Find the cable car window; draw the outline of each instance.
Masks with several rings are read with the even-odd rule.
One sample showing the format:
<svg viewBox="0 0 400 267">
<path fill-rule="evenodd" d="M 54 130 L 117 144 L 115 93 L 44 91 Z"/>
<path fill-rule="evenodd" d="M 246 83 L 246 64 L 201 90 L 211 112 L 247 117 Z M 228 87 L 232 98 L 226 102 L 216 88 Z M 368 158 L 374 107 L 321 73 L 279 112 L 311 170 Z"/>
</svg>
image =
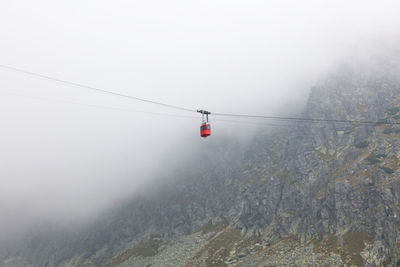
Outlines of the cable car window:
<svg viewBox="0 0 400 267">
<path fill-rule="evenodd" d="M 210 125 L 207 125 L 207 129 L 210 130 Z"/>
</svg>

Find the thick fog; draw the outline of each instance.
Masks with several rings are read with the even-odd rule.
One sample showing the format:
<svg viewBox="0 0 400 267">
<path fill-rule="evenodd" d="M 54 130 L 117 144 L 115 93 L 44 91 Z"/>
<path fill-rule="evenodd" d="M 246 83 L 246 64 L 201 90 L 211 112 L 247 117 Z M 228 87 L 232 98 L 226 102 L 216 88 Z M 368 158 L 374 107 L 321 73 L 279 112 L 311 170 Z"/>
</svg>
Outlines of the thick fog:
<svg viewBox="0 0 400 267">
<path fill-rule="evenodd" d="M 366 53 L 382 43 L 398 39 L 400 22 L 398 1 L 182 1 L 75 1 L 13 1 L 5 0 L 0 2 L 0 64 L 138 97 L 194 109 L 206 109 L 214 112 L 274 115 L 299 111 L 306 100 L 309 88 L 341 60 L 357 53 Z M 231 138 L 238 141 L 250 138 L 255 125 L 241 125 L 242 132 L 235 131 L 236 123 L 213 121 L 213 135 L 205 141 L 199 137 L 200 114 L 181 111 L 96 92 L 0 68 L 0 236 L 48 220 L 68 223 L 87 218 L 127 196 L 134 195 L 142 184 L 157 178 L 174 164 L 199 152 L 207 145 Z M 135 110 L 196 117 L 186 118 L 140 113 Z M 110 109 L 68 103 L 73 102 L 116 108 Z M 131 109 L 131 112 L 116 109 Z"/>
</svg>

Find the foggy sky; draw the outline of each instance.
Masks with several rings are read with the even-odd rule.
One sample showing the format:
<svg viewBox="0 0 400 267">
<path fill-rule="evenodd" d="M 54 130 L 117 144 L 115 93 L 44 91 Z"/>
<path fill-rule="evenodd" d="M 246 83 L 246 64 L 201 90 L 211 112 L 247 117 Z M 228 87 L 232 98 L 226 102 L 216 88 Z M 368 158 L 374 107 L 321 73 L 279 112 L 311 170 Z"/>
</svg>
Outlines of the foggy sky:
<svg viewBox="0 0 400 267">
<path fill-rule="evenodd" d="M 20 1 L 2 0 L 0 4 L 0 63 L 51 76 L 139 97 L 195 109 L 205 109 L 215 112 L 259 114 L 279 114 L 286 110 L 300 110 L 306 99 L 309 88 L 340 60 L 350 55 L 366 53 L 377 46 L 381 40 L 392 41 L 399 37 L 400 20 L 398 16 L 399 1 L 180 1 Z M 71 221 L 94 214 L 122 197 L 132 194 L 142 185 L 168 169 L 168 158 L 188 157 L 210 143 L 232 137 L 234 124 L 214 122 L 212 141 L 199 139 L 200 120 L 157 116 L 100 109 L 22 97 L 1 93 L 8 92 L 105 106 L 192 116 L 196 115 L 102 94 L 6 70 L 0 68 L 0 215 L 0 234 L 42 220 Z M 247 139 L 253 131 L 251 126 L 247 132 L 233 138 Z"/>
</svg>

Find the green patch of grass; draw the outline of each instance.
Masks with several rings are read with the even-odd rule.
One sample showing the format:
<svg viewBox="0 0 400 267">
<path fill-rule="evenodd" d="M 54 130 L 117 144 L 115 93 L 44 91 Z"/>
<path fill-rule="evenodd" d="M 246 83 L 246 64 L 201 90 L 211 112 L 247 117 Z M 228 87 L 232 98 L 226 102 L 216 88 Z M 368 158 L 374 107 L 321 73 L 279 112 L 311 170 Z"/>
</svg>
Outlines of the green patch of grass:
<svg viewBox="0 0 400 267">
<path fill-rule="evenodd" d="M 138 244 L 132 248 L 126 251 L 119 256 L 113 259 L 111 263 L 110 263 L 104 266 L 107 267 L 112 267 L 120 264 L 124 262 L 133 256 L 141 256 L 148 257 L 155 256 L 158 252 L 159 247 L 164 244 L 164 241 L 157 235 L 152 235 L 148 241 L 144 242 Z"/>
<path fill-rule="evenodd" d="M 261 238 L 256 236 L 253 236 L 248 238 L 243 240 L 243 241 L 238 244 L 236 248 L 238 253 L 242 252 L 243 253 L 250 247 L 255 246 L 255 244 L 263 242 Z M 262 249 L 262 246 L 261 246 L 258 248 L 255 249 L 258 250 Z"/>
<path fill-rule="evenodd" d="M 236 242 L 242 238 L 239 230 L 233 229 L 223 232 L 211 241 L 208 246 L 208 257 L 206 260 L 206 266 L 225 266 L 224 260 L 229 256 L 229 252 L 233 247 L 235 242 Z"/>
<path fill-rule="evenodd" d="M 390 115 L 395 115 L 400 111 L 400 107 L 394 107 L 389 109 L 385 112 Z"/>
<path fill-rule="evenodd" d="M 380 160 L 375 157 L 371 155 L 372 156 L 370 156 L 364 159 L 368 162 L 369 165 L 373 165 L 381 162 L 380 161 Z"/>
<path fill-rule="evenodd" d="M 228 266 L 225 262 L 235 244 L 235 243 L 239 242 L 242 238 L 240 231 L 236 229 L 225 229 L 225 230 L 216 235 L 209 241 L 207 245 L 202 248 L 196 255 L 193 259 L 200 259 L 202 255 L 206 255 L 207 257 L 205 260 L 205 266 L 209 267 L 224 266 Z"/>
<path fill-rule="evenodd" d="M 383 169 L 381 170 L 385 171 L 385 173 L 389 174 L 393 174 L 394 172 L 394 170 L 388 167 L 382 166 L 378 168 Z"/>
<path fill-rule="evenodd" d="M 382 125 L 388 123 L 388 119 L 386 118 L 384 119 L 379 119 L 375 125 L 377 126 Z"/>
<path fill-rule="evenodd" d="M 383 153 L 379 154 L 378 154 L 374 157 L 379 158 L 383 158 L 387 157 L 387 155 Z"/>
<path fill-rule="evenodd" d="M 356 149 L 357 148 L 361 148 L 359 149 L 364 148 L 368 147 L 369 143 L 366 141 L 362 141 L 355 144 Z"/>
<path fill-rule="evenodd" d="M 400 134 L 400 128 L 387 128 L 383 130 L 383 133 L 386 134 Z"/>
<path fill-rule="evenodd" d="M 388 266 L 394 266 L 392 265 L 391 265 L 392 259 L 390 256 L 382 263 L 382 266 L 387 267 Z"/>
<path fill-rule="evenodd" d="M 314 245 L 314 252 L 319 253 L 330 253 L 332 252 L 336 254 L 339 254 L 339 251 L 337 243 L 337 237 L 334 235 L 330 235 L 324 239 L 316 241 L 313 241 Z"/>
<path fill-rule="evenodd" d="M 364 232 L 351 232 L 343 235 L 342 237 L 343 241 L 343 245 L 339 247 L 337 235 L 331 235 L 324 239 L 314 242 L 314 251 L 320 253 L 328 254 L 332 253 L 340 255 L 344 264 L 347 260 L 347 263 L 358 266 L 363 266 L 363 260 L 359 253 L 365 249 L 365 242 L 371 242 L 370 237 Z"/>
<path fill-rule="evenodd" d="M 351 259 L 351 264 L 359 266 L 363 266 L 363 260 L 361 256 L 359 255 L 360 253 L 365 247 L 364 241 L 370 241 L 370 239 L 366 233 L 362 232 L 354 232 L 352 233 L 347 233 L 343 235 L 343 247 L 344 247 L 346 251 L 345 252 Z"/>
<path fill-rule="evenodd" d="M 211 219 L 207 223 L 200 227 L 198 231 L 202 231 L 201 232 L 203 235 L 211 232 L 216 232 L 220 231 L 225 228 L 228 224 L 228 223 L 226 220 L 213 224 Z"/>
</svg>

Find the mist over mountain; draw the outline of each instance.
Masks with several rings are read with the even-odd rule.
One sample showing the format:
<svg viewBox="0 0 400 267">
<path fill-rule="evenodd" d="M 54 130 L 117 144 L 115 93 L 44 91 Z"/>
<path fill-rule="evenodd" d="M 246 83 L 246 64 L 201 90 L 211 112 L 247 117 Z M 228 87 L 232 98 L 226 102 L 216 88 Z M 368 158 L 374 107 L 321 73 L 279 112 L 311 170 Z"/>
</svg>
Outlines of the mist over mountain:
<svg viewBox="0 0 400 267">
<path fill-rule="evenodd" d="M 352 59 L 338 66 L 334 72 L 312 87 L 304 108 L 297 117 L 337 120 L 325 122 L 291 122 L 276 128 L 260 128 L 249 142 L 239 143 L 234 139 L 207 142 L 182 165 L 164 174 L 172 177 L 151 192 L 146 191 L 101 214 L 95 219 L 78 227 L 70 227 L 51 225 L 40 228 L 14 247 L 2 251 L 2 266 L 253 266 L 343 266 L 396 266 L 400 257 L 398 247 L 399 230 L 400 172 L 400 129 L 397 125 L 400 121 L 400 52 L 395 49 L 388 53 L 376 53 L 364 59 Z M 338 120 L 360 121 L 360 123 L 346 123 Z M 364 125 L 365 121 L 377 123 Z"/>
</svg>

